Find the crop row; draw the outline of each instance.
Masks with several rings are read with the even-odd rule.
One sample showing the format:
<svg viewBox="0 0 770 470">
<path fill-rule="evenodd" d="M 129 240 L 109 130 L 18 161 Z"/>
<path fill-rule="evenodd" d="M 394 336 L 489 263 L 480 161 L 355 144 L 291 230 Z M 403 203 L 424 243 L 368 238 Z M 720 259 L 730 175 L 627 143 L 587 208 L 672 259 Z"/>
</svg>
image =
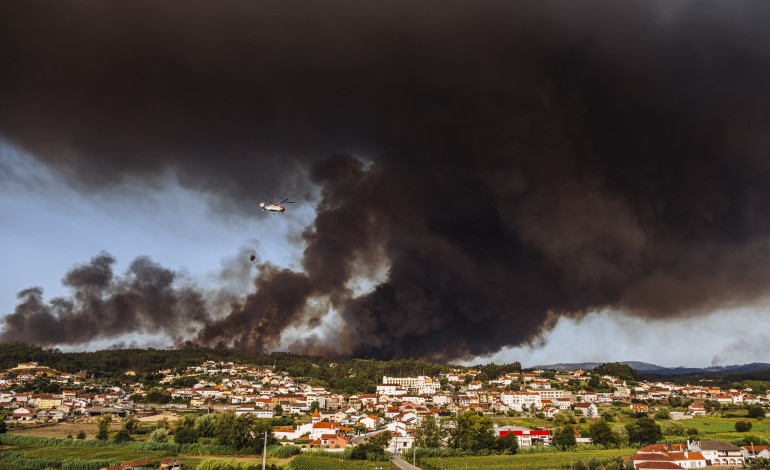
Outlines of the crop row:
<svg viewBox="0 0 770 470">
<path fill-rule="evenodd" d="M 519 469 L 559 470 L 575 462 L 593 459 L 602 460 L 607 460 L 617 457 L 625 457 L 634 454 L 634 449 L 610 449 L 608 450 L 598 450 L 552 453 L 505 455 L 465 457 L 450 457 L 446 458 L 432 457 L 419 460 L 418 466 L 426 470 L 454 469 L 459 470 L 481 468 L 488 470 Z"/>
</svg>

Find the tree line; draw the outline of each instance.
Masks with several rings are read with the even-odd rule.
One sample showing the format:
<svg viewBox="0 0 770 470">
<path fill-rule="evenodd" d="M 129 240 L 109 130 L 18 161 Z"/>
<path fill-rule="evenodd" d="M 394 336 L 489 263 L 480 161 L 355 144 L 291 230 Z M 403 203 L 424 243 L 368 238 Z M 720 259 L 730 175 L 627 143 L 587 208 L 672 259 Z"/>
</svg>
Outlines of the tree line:
<svg viewBox="0 0 770 470">
<path fill-rule="evenodd" d="M 455 368 L 468 368 L 418 359 L 410 359 L 386 361 L 356 358 L 324 358 L 283 353 L 277 354 L 265 354 L 221 348 L 191 348 L 177 350 L 139 349 L 114 349 L 89 352 L 63 352 L 57 349 L 45 349 L 39 346 L 18 342 L 0 344 L 0 369 L 10 369 L 22 362 L 35 362 L 61 372 L 87 371 L 89 375 L 97 378 L 118 379 L 128 370 L 136 372 L 135 381 L 156 382 L 162 378 L 157 372 L 166 369 L 179 373 L 183 372 L 189 367 L 197 366 L 206 361 L 229 362 L 274 368 L 274 372 L 284 372 L 295 378 L 303 379 L 309 383 L 326 387 L 335 392 L 351 394 L 356 393 L 374 393 L 383 376 L 436 376 L 446 373 Z M 516 362 L 511 364 L 493 364 L 480 365 L 473 367 L 486 377 L 493 379 L 510 372 L 521 372 L 521 364 Z"/>
</svg>

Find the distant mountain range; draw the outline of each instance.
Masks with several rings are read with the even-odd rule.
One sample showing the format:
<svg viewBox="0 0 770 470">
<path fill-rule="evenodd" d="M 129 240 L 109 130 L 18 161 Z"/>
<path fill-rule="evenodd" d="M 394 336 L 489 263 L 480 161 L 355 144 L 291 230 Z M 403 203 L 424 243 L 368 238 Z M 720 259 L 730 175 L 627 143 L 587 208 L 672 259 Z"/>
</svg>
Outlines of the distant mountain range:
<svg viewBox="0 0 770 470">
<path fill-rule="evenodd" d="M 621 363 L 629 366 L 638 372 L 643 375 L 663 375 L 670 376 L 698 374 L 752 372 L 770 369 L 770 363 L 754 363 L 738 365 L 716 366 L 704 368 L 680 367 L 664 367 L 649 363 L 634 361 L 621 361 Z M 562 363 L 547 365 L 538 365 L 531 368 L 533 369 L 556 370 L 577 370 L 575 369 L 589 370 L 597 367 L 603 363 L 596 362 L 584 362 L 582 363 Z"/>
</svg>

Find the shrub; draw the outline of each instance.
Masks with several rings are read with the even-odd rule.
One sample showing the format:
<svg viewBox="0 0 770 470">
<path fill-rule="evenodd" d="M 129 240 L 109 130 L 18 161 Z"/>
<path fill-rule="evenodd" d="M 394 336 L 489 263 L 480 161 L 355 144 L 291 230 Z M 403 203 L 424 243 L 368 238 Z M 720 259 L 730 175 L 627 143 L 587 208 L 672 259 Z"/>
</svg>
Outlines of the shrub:
<svg viewBox="0 0 770 470">
<path fill-rule="evenodd" d="M 761 407 L 763 406 L 756 405 L 752 405 L 748 410 L 748 417 L 750 418 L 754 418 L 761 419 L 765 417 L 765 410 Z"/>
<path fill-rule="evenodd" d="M 752 423 L 748 421 L 736 421 L 735 424 L 735 430 L 738 432 L 746 432 L 750 431 L 752 427 Z"/>
<path fill-rule="evenodd" d="M 661 430 L 663 434 L 667 435 L 671 435 L 684 436 L 686 432 L 683 424 L 675 421 L 665 421 L 661 426 Z"/>
<path fill-rule="evenodd" d="M 120 443 L 130 441 L 131 439 L 129 430 L 126 428 L 121 428 L 115 435 L 113 438 L 113 442 Z"/>
<path fill-rule="evenodd" d="M 149 437 L 149 442 L 167 442 L 169 434 L 167 429 L 161 427 L 152 431 Z"/>
<path fill-rule="evenodd" d="M 268 446 L 267 454 L 272 457 L 281 458 L 288 458 L 301 453 L 301 449 L 299 446 L 289 445 L 285 446 L 281 445 Z"/>
</svg>

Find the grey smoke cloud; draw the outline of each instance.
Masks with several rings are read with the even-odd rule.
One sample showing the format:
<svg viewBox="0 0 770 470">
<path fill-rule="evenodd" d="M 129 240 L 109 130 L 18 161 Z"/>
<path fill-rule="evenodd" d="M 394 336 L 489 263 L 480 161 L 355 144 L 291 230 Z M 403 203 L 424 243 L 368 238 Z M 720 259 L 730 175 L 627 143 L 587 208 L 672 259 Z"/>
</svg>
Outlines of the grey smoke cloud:
<svg viewBox="0 0 770 470">
<path fill-rule="evenodd" d="M 66 5 L 7 4 L 0 11 L 0 109 L 0 134 L 60 173 L 82 191 L 104 191 L 126 178 L 152 179 L 171 170 L 183 186 L 208 193 L 222 213 L 238 214 L 250 210 L 264 188 L 305 200 L 320 187 L 316 221 L 304 231 L 301 272 L 262 263 L 250 294 L 237 298 L 173 284 L 174 274 L 139 257 L 126 278 L 114 279 L 107 254 L 66 275 L 74 297 L 43 303 L 38 289 L 23 292 L 17 310 L 6 318 L 2 337 L 49 344 L 81 342 L 104 335 L 158 328 L 180 342 L 258 349 L 274 348 L 286 328 L 312 328 L 330 308 L 340 313 L 343 328 L 329 337 L 310 335 L 292 345 L 297 352 L 447 359 L 479 356 L 535 340 L 559 318 L 606 308 L 658 319 L 700 314 L 728 306 L 746 305 L 767 294 L 770 265 L 768 100 L 770 7 L 764 2 L 458 2 L 295 2 L 71 2 Z M 386 267 L 388 275 L 367 294 L 355 296 L 350 283 Z M 166 309 L 167 319 L 153 319 L 155 309 Z M 31 329 L 45 321 L 63 328 Z M 68 330 L 70 321 L 86 325 Z"/>
<path fill-rule="evenodd" d="M 21 341 L 44 345 L 69 344 L 80 344 L 96 339 L 113 337 L 131 332 L 150 333 L 162 332 L 179 341 L 182 336 L 195 333 L 194 325 L 205 321 L 209 314 L 200 290 L 179 280 L 174 272 L 162 267 L 145 257 L 138 257 L 129 266 L 124 276 L 115 276 L 112 269 L 116 259 L 106 253 L 102 253 L 92 258 L 89 263 L 75 267 L 66 274 L 62 282 L 72 293 L 71 297 L 54 299 L 48 303 L 43 301 L 41 288 L 31 288 L 18 293 L 20 302 L 13 313 L 6 315 L 3 319 L 5 327 L 0 335 L 0 341 L 6 342 Z"/>
</svg>

